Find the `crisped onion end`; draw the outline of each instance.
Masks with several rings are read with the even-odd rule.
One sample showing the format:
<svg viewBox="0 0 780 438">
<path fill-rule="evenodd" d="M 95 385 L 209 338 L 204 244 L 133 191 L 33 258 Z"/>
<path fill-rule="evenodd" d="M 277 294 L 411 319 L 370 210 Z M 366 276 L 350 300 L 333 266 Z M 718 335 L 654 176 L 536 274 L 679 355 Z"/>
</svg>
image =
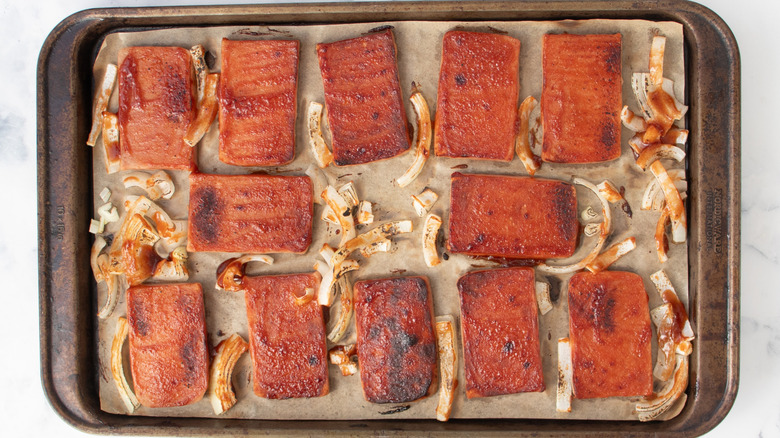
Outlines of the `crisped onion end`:
<svg viewBox="0 0 780 438">
<path fill-rule="evenodd" d="M 215 288 L 218 290 L 223 290 L 233 292 L 239 292 L 243 290 L 242 281 L 245 274 L 245 265 L 250 262 L 254 261 L 272 265 L 274 261 L 273 258 L 267 255 L 242 255 L 241 257 L 229 259 L 222 263 L 217 269 L 217 278 Z"/>
<path fill-rule="evenodd" d="M 135 171 L 127 173 L 123 178 L 123 184 L 125 188 L 137 187 L 143 189 L 151 200 L 156 200 L 160 198 L 171 199 L 176 190 L 171 177 L 165 172 L 161 170 L 153 174 L 141 171 Z"/>
<path fill-rule="evenodd" d="M 217 91 L 219 80 L 219 74 L 209 74 L 205 79 L 205 83 L 203 91 L 203 97 L 198 108 L 196 118 L 190 125 L 183 139 L 190 147 L 194 147 L 203 137 L 208 131 L 216 117 L 218 105 Z"/>
<path fill-rule="evenodd" d="M 438 195 L 431 189 L 426 187 L 419 195 L 412 195 L 413 205 L 418 216 L 423 217 L 428 213 L 434 204 L 438 199 Z"/>
<path fill-rule="evenodd" d="M 350 376 L 358 372 L 358 367 L 357 363 L 354 359 L 354 357 L 357 353 L 357 346 L 354 344 L 342 345 L 338 345 L 329 350 L 329 357 L 330 363 L 338 366 L 343 376 Z"/>
<path fill-rule="evenodd" d="M 521 104 L 518 111 L 519 131 L 516 138 L 515 149 L 517 154 L 530 176 L 534 176 L 535 172 L 539 169 L 541 162 L 540 158 L 534 155 L 531 149 L 529 139 L 529 133 L 530 115 L 537 104 L 537 100 L 532 96 L 528 96 Z"/>
<path fill-rule="evenodd" d="M 413 88 L 410 100 L 417 116 L 417 139 L 414 149 L 414 161 L 404 174 L 395 181 L 399 187 L 405 187 L 411 183 L 421 172 L 430 154 L 430 147 L 432 135 L 432 126 L 430 112 L 427 103 L 418 86 L 413 83 Z"/>
<path fill-rule="evenodd" d="M 320 195 L 334 213 L 342 229 L 340 247 L 345 245 L 345 243 L 354 238 L 356 234 L 354 219 L 352 215 L 352 207 L 349 203 L 334 187 L 329 185 Z"/>
<path fill-rule="evenodd" d="M 248 351 L 248 344 L 239 334 L 233 334 L 227 339 L 219 343 L 216 348 L 216 355 L 212 362 L 209 383 L 208 396 L 215 414 L 219 415 L 225 412 L 235 405 L 237 401 L 236 396 L 233 390 L 232 379 L 232 374 L 235 366 L 241 355 Z"/>
<path fill-rule="evenodd" d="M 437 341 L 437 348 L 440 370 L 440 377 L 441 381 L 439 393 L 439 399 L 436 411 L 436 417 L 438 421 L 448 421 L 451 411 L 457 384 L 457 354 L 455 344 L 455 329 L 454 318 L 450 315 L 445 315 L 436 318 L 435 328 Z"/>
<path fill-rule="evenodd" d="M 408 220 L 400 221 L 387 222 L 373 229 L 354 238 L 342 245 L 336 250 L 329 263 L 333 268 L 334 272 L 339 272 L 343 263 L 350 254 L 355 251 L 389 238 L 397 234 L 410 233 L 413 228 L 412 222 Z"/>
<path fill-rule="evenodd" d="M 441 262 L 437 252 L 436 243 L 438 233 L 442 223 L 442 221 L 440 217 L 434 214 L 430 214 L 425 218 L 424 229 L 422 239 L 423 253 L 425 264 L 429 267 L 433 267 L 440 264 Z"/>
<path fill-rule="evenodd" d="M 103 118 L 106 110 L 116 82 L 118 68 L 115 64 L 107 64 L 105 72 L 100 86 L 96 91 L 93 103 L 92 126 L 86 144 L 90 146 L 95 146 L 104 124 Z"/>
<path fill-rule="evenodd" d="M 597 273 L 606 269 L 624 255 L 636 248 L 636 240 L 634 237 L 630 237 L 612 246 L 597 256 L 593 261 L 586 265 L 586 268 L 593 273 Z"/>
<path fill-rule="evenodd" d="M 562 338 L 558 340 L 558 379 L 556 399 L 556 408 L 557 412 L 571 412 L 571 401 L 573 394 L 573 379 L 572 356 L 571 343 L 569 338 Z"/>
<path fill-rule="evenodd" d="M 321 124 L 323 105 L 314 101 L 309 104 L 307 116 L 309 137 L 309 143 L 316 161 L 320 168 L 328 167 L 333 161 L 333 156 L 322 135 Z"/>
<path fill-rule="evenodd" d="M 129 333 L 129 325 L 126 318 L 120 317 L 117 321 L 116 333 L 112 341 L 110 366 L 113 379 L 119 393 L 121 399 L 129 413 L 133 413 L 140 405 L 125 376 L 124 370 L 122 350 L 126 339 Z"/>
</svg>

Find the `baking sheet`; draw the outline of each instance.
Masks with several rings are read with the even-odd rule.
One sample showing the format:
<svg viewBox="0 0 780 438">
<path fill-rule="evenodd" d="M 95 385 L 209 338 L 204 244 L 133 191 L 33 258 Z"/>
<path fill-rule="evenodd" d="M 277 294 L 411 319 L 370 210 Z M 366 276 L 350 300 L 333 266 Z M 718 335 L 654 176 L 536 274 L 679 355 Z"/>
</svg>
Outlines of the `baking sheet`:
<svg viewBox="0 0 780 438">
<path fill-rule="evenodd" d="M 683 95 L 684 75 L 682 26 L 676 23 L 635 20 L 590 20 L 554 22 L 391 22 L 312 26 L 273 26 L 188 28 L 109 34 L 95 62 L 95 78 L 100 78 L 107 63 L 115 63 L 120 48 L 137 45 L 174 45 L 184 47 L 201 44 L 216 57 L 213 67 L 218 72 L 220 39 L 297 39 L 302 42 L 299 75 L 296 159 L 287 166 L 271 168 L 239 168 L 218 161 L 218 133 L 216 123 L 197 148 L 200 172 L 234 174 L 262 171 L 285 174 L 302 174 L 313 161 L 306 139 L 305 110 L 311 100 L 324 101 L 314 44 L 354 37 L 380 26 L 393 25 L 398 49 L 399 73 L 404 95 L 408 99 L 411 81 L 419 83 L 434 113 L 443 33 L 454 28 L 505 32 L 521 41 L 520 76 L 520 100 L 529 95 L 541 97 L 541 40 L 544 33 L 621 33 L 623 37 L 623 101 L 636 111 L 630 80 L 631 72 L 646 71 L 650 42 L 655 33 L 667 36 L 664 75 L 674 81 L 677 96 Z M 436 268 L 425 268 L 420 247 L 422 218 L 417 218 L 409 197 L 430 186 L 440 197 L 431 211 L 443 217 L 445 237 L 449 194 L 449 177 L 452 172 L 526 175 L 518 158 L 509 163 L 431 157 L 419 178 L 403 190 L 391 184 L 410 164 L 413 156 L 406 154 L 385 161 L 346 167 L 330 167 L 323 172 L 335 187 L 354 180 L 360 198 L 374 202 L 375 224 L 397 219 L 414 219 L 415 232 L 395 237 L 392 252 L 365 259 L 356 254 L 362 269 L 350 274 L 353 281 L 399 275 L 426 275 L 431 283 L 435 314 L 459 314 L 456 280 L 468 271 L 492 264 L 452 254 Z M 549 418 L 635 420 L 633 409 L 638 398 L 575 400 L 570 415 L 555 412 L 557 338 L 568 336 L 568 313 L 565 290 L 569 275 L 551 277 L 537 271 L 537 279 L 548 278 L 559 293 L 553 311 L 539 318 L 542 360 L 547 390 L 542 393 L 517 394 L 469 400 L 465 396 L 462 360 L 458 370 L 459 382 L 452 418 Z M 269 419 L 352 419 L 435 418 L 436 396 L 408 404 L 374 405 L 363 400 L 358 375 L 342 377 L 335 366 L 330 367 L 330 395 L 315 399 L 267 400 L 253 395 L 249 354 L 242 356 L 236 367 L 233 380 L 239 403 L 221 417 Z M 632 271 L 642 275 L 652 308 L 661 303 L 648 275 L 661 268 L 656 256 L 653 232 L 659 213 L 639 210 L 643 187 L 653 176 L 636 168 L 627 140 L 632 134 L 624 128 L 622 134 L 623 155 L 615 162 L 585 165 L 544 164 L 536 176 L 568 180 L 575 174 L 597 183 L 606 178 L 626 189 L 626 197 L 635 212 L 630 220 L 617 206 L 612 206 L 613 232 L 607 246 L 630 236 L 636 237 L 638 247 L 610 268 Z M 200 282 L 204 289 L 209 344 L 213 346 L 236 331 L 247 340 L 247 325 L 243 294 L 214 290 L 216 266 L 235 253 L 190 253 L 190 281 Z M 323 207 L 315 205 L 314 240 L 305 255 L 275 254 L 273 266 L 249 266 L 247 273 L 258 275 L 311 271 L 322 243 L 338 244 L 335 228 L 318 219 Z M 114 413 L 126 413 L 110 376 L 110 347 L 117 318 L 125 315 L 124 293 L 112 317 L 98 322 L 98 344 L 101 409 Z M 98 195 L 104 186 L 112 189 L 112 203 L 120 205 L 125 193 L 121 184 L 122 174 L 106 175 L 101 142 L 93 153 L 95 207 L 103 204 Z M 663 266 L 687 306 L 687 245 L 671 245 L 668 262 Z M 174 179 L 177 191 L 172 199 L 158 202 L 174 218 L 186 218 L 188 194 L 187 172 L 167 171 Z M 139 408 L 136 415 L 203 417 L 214 416 L 207 399 L 189 406 L 177 408 Z M 579 211 L 589 206 L 600 212 L 598 198 L 578 186 Z M 581 258 L 592 247 L 595 238 L 585 238 L 573 260 Z M 99 304 L 105 299 L 104 285 L 99 286 Z M 406 99 L 408 119 L 414 120 L 413 110 Z M 115 92 L 109 110 L 116 111 L 117 97 Z M 119 225 L 111 223 L 107 232 L 113 233 Z M 390 414 L 398 405 L 409 409 Z M 343 343 L 355 338 L 350 330 Z"/>
</svg>

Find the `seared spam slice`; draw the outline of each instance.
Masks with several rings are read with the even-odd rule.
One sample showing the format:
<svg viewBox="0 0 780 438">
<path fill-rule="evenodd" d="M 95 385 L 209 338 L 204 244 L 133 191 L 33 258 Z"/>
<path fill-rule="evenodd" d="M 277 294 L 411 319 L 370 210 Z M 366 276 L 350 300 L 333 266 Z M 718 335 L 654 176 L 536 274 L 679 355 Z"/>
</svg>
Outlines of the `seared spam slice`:
<svg viewBox="0 0 780 438">
<path fill-rule="evenodd" d="M 305 252 L 312 240 L 312 218 L 313 214 L 312 183 L 308 176 L 276 176 L 260 174 L 240 175 L 216 175 L 195 173 L 190 175 L 190 191 L 188 237 L 188 251 L 236 252 L 257 254 L 286 252 L 299 253 Z"/>
<path fill-rule="evenodd" d="M 435 122 L 435 133 L 434 148 L 437 156 L 460 157 L 509 161 L 513 159 L 519 86 L 519 65 L 520 41 L 510 36 L 488 33 L 457 31 L 450 31 L 444 35 Z"/>
<path fill-rule="evenodd" d="M 395 403 L 410 402 L 431 394 L 436 388 L 436 346 L 433 324 L 432 302 L 427 277 L 398 277 L 386 279 L 360 281 L 355 284 L 355 314 L 360 375 L 363 393 L 366 400 L 375 403 Z"/>
<path fill-rule="evenodd" d="M 451 198 L 448 247 L 453 252 L 477 256 L 491 256 L 528 259 L 544 259 L 572 256 L 576 248 L 579 228 L 575 187 L 570 184 L 560 181 L 536 178 L 453 173 L 451 180 Z"/>
<path fill-rule="evenodd" d="M 121 169 L 162 169 L 191 170 L 195 168 L 194 150 L 182 140 L 196 114 L 191 59 L 188 50 L 178 47 L 129 47 L 119 51 L 120 66 L 118 84 L 119 101 L 118 114 L 120 137 Z"/>
<path fill-rule="evenodd" d="M 332 139 L 332 146 L 335 162 L 338 166 L 366 163 L 395 156 L 409 149 L 411 141 L 397 67 L 395 39 L 391 28 L 381 32 L 372 33 L 361 37 L 329 43 L 317 43 L 317 51 L 324 89 L 325 100 Z"/>
<path fill-rule="evenodd" d="M 296 40 L 270 40 L 234 41 L 222 39 L 222 70 L 219 93 L 220 105 L 219 119 L 220 131 L 219 160 L 229 164 L 243 166 L 262 166 L 286 164 L 293 160 L 295 151 L 295 123 L 297 111 L 297 84 L 300 42 Z"/>
<path fill-rule="evenodd" d="M 621 47 L 621 34 L 599 35 L 546 34 L 543 40 L 543 89 L 541 97 L 543 136 L 542 159 L 549 162 L 566 163 L 586 163 L 601 162 L 616 159 L 621 156 L 621 126 L 620 115 L 622 104 Z"/>
<path fill-rule="evenodd" d="M 241 285 L 246 289 L 245 295 L 249 333 L 250 350 L 253 363 L 253 377 L 254 391 L 258 396 L 271 399 L 279 399 L 323 396 L 329 392 L 329 386 L 325 328 L 321 308 L 316 299 L 300 305 L 294 299 L 304 296 L 307 288 L 317 290 L 320 280 L 319 273 L 251 277 L 245 276 Z"/>
<path fill-rule="evenodd" d="M 142 405 L 148 407 L 171 407 L 187 405 L 199 401 L 208 387 L 209 354 L 207 344 L 203 292 L 199 283 L 161 284 L 132 286 L 127 291 L 127 317 L 129 325 L 129 341 L 130 361 L 135 394 Z"/>
<path fill-rule="evenodd" d="M 458 280 L 461 309 L 461 327 L 463 340 L 466 384 L 466 394 L 468 398 L 482 397 L 525 392 L 540 392 L 545 390 L 540 351 L 539 329 L 535 293 L 535 276 L 532 268 L 519 267 L 513 268 L 476 271 L 467 274 Z"/>
<path fill-rule="evenodd" d="M 651 354 L 651 330 L 648 298 L 641 277 L 631 272 L 603 271 L 596 274 L 585 272 L 575 274 L 569 281 L 568 292 L 570 335 L 572 346 L 572 356 L 574 396 L 581 399 L 620 396 L 649 396 L 653 390 Z"/>
</svg>

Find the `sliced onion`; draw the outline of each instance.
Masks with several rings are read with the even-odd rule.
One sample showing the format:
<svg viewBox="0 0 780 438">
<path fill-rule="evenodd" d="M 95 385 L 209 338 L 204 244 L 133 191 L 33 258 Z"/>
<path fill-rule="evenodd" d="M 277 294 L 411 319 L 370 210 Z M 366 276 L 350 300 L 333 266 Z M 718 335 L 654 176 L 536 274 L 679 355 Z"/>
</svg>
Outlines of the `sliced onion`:
<svg viewBox="0 0 780 438">
<path fill-rule="evenodd" d="M 573 377 L 572 358 L 571 343 L 569 338 L 562 338 L 558 340 L 558 380 L 556 398 L 556 408 L 557 412 L 571 412 L 571 401 L 573 394 Z"/>
<path fill-rule="evenodd" d="M 330 363 L 338 366 L 343 376 L 350 376 L 358 372 L 358 367 L 357 363 L 354 359 L 354 357 L 357 353 L 357 346 L 354 342 L 353 344 L 343 345 L 337 345 L 329 350 L 329 357 Z"/>
<path fill-rule="evenodd" d="M 438 195 L 431 189 L 426 187 L 419 195 L 412 195 L 413 205 L 418 216 L 423 217 L 429 212 L 433 205 L 438 199 Z"/>
<path fill-rule="evenodd" d="M 101 319 L 106 319 L 112 315 L 119 300 L 120 291 L 119 288 L 119 276 L 112 274 L 106 274 L 104 280 L 107 286 L 106 297 L 106 302 L 100 310 L 97 316 Z M 106 264 L 108 260 L 107 256 L 102 255 Z"/>
<path fill-rule="evenodd" d="M 675 343 L 673 337 L 669 335 L 675 323 L 675 320 L 671 304 L 668 303 L 651 310 L 651 319 L 657 329 L 658 351 L 656 363 L 653 370 L 653 375 L 660 380 L 666 382 L 672 376 L 675 369 Z"/>
<path fill-rule="evenodd" d="M 642 135 L 642 142 L 646 144 L 653 144 L 659 142 L 663 134 L 660 128 L 654 124 L 650 124 L 647 129 Z"/>
<path fill-rule="evenodd" d="M 160 198 L 171 199 L 175 191 L 175 187 L 172 180 L 168 174 L 162 170 L 152 174 L 140 171 L 134 171 L 126 174 L 123 178 L 123 184 L 125 188 L 130 188 L 137 187 L 143 189 L 151 200 L 155 200 Z"/>
<path fill-rule="evenodd" d="M 436 243 L 438 233 L 442 223 L 442 221 L 440 217 L 434 214 L 430 214 L 425 218 L 422 240 L 423 255 L 426 266 L 433 267 L 440 264 L 440 259 L 437 252 Z"/>
<path fill-rule="evenodd" d="M 539 168 L 541 164 L 540 158 L 534 155 L 531 149 L 529 139 L 529 132 L 530 116 L 537 104 L 537 100 L 533 96 L 529 96 L 522 102 L 518 111 L 519 131 L 516 139 L 515 150 L 529 175 L 533 176 Z"/>
<path fill-rule="evenodd" d="M 661 392 L 651 399 L 644 400 L 636 405 L 636 409 L 640 421 L 644 422 L 656 419 L 672 407 L 675 401 L 679 399 L 684 392 L 688 385 L 688 377 L 689 371 L 688 356 L 680 355 L 676 355 L 676 368 L 673 379 L 665 385 Z"/>
<path fill-rule="evenodd" d="M 309 142 L 312 152 L 317 163 L 320 168 L 328 167 L 333 161 L 333 156 L 322 135 L 321 122 L 322 117 L 323 105 L 317 102 L 312 101 L 309 105 L 307 117 L 308 123 Z"/>
<path fill-rule="evenodd" d="M 537 281 L 535 284 L 535 292 L 537 304 L 539 311 L 543 316 L 553 309 L 552 302 L 550 296 L 550 285 L 546 282 Z"/>
<path fill-rule="evenodd" d="M 88 231 L 92 234 L 102 234 L 104 230 L 104 228 L 105 222 L 96 220 L 95 219 L 91 219 Z"/>
<path fill-rule="evenodd" d="M 672 242 L 679 243 L 685 242 L 687 231 L 687 220 L 684 205 L 679 193 L 673 182 L 660 162 L 658 161 L 652 163 L 651 170 L 658 181 L 665 195 L 667 205 L 670 211 L 670 216 L 672 223 Z"/>
<path fill-rule="evenodd" d="M 438 421 L 448 421 L 451 411 L 457 385 L 457 354 L 455 344 L 455 327 L 454 318 L 450 315 L 444 315 L 436 318 L 435 328 L 437 341 L 437 348 L 440 372 L 440 382 L 439 398 L 436 410 L 436 417 Z"/>
<path fill-rule="evenodd" d="M 643 194 L 641 206 L 642 210 L 654 210 L 658 211 L 663 209 L 665 198 L 660 185 L 654 177 L 648 183 Z M 687 182 L 685 179 L 685 169 L 673 169 L 667 171 L 668 176 L 671 178 L 681 197 L 681 199 L 684 199 L 685 192 L 687 189 Z"/>
<path fill-rule="evenodd" d="M 222 341 L 215 347 L 216 355 L 212 362 L 208 389 L 207 394 L 215 414 L 219 415 L 225 412 L 235 405 L 237 401 L 232 382 L 232 374 L 238 360 L 249 348 L 248 343 L 239 335 L 235 333 L 228 338 Z"/>
<path fill-rule="evenodd" d="M 327 336 L 330 342 L 335 343 L 341 339 L 349 326 L 350 321 L 354 312 L 352 286 L 349 281 L 347 276 L 341 276 L 336 282 L 334 286 L 340 296 L 340 302 L 341 308 L 336 323 Z"/>
<path fill-rule="evenodd" d="M 668 259 L 667 250 L 668 252 L 668 240 L 665 232 L 666 224 L 669 218 L 669 208 L 664 207 L 659 218 L 656 226 L 655 235 L 656 247 L 659 260 L 660 263 L 665 263 Z"/>
<path fill-rule="evenodd" d="M 103 127 L 103 115 L 106 110 L 116 82 L 118 67 L 114 64 L 107 64 L 102 81 L 95 94 L 93 101 L 92 126 L 86 144 L 94 147 Z"/>
<path fill-rule="evenodd" d="M 339 187 L 338 192 L 347 203 L 351 207 L 357 207 L 360 202 L 356 189 L 352 181 L 351 181 Z"/>
<path fill-rule="evenodd" d="M 205 88 L 207 88 L 206 82 L 208 73 L 208 67 L 205 61 L 205 48 L 201 45 L 196 45 L 191 47 L 190 54 L 191 59 L 196 81 L 196 102 L 198 107 L 200 107 L 203 101 L 205 93 Z"/>
<path fill-rule="evenodd" d="M 584 228 L 584 232 L 583 230 L 584 235 L 588 237 L 592 237 L 601 232 L 601 223 L 588 223 Z"/>
<path fill-rule="evenodd" d="M 121 169 L 120 148 L 120 140 L 118 116 L 116 114 L 105 111 L 102 114 L 102 133 L 105 156 L 104 161 L 106 168 L 107 174 L 112 174 L 117 172 Z"/>
<path fill-rule="evenodd" d="M 313 187 L 313 193 L 316 194 L 321 193 L 325 190 L 328 185 L 328 180 L 323 171 L 313 164 L 306 168 L 305 174 L 311 179 Z M 324 204 L 323 200 L 317 196 L 313 196 L 314 202 L 318 204 Z M 330 208 L 326 206 L 326 210 Z"/>
<path fill-rule="evenodd" d="M 660 85 L 663 81 L 663 65 L 665 48 L 666 38 L 663 36 L 654 36 L 651 45 L 649 60 L 649 70 L 651 83 L 655 85 Z"/>
<path fill-rule="evenodd" d="M 170 253 L 168 259 L 158 263 L 156 268 L 152 277 L 156 280 L 167 281 L 186 281 L 189 277 L 189 272 L 186 264 L 188 259 L 188 254 L 185 247 L 183 246 L 176 249 Z"/>
<path fill-rule="evenodd" d="M 165 242 L 169 246 L 175 248 L 184 244 L 187 236 L 186 221 L 174 221 L 170 217 L 161 207 L 154 202 L 143 196 L 127 196 L 125 199 L 125 207 L 128 215 L 130 211 L 149 217 L 152 220 L 159 235 Z"/>
<path fill-rule="evenodd" d="M 331 268 L 330 262 L 335 252 L 335 250 L 327 244 L 323 244 L 319 252 L 319 254 L 326 262 Z"/>
<path fill-rule="evenodd" d="M 338 221 L 342 228 L 340 246 L 344 246 L 346 242 L 354 238 L 356 234 L 355 226 L 351 206 L 348 201 L 343 198 L 330 184 L 321 194 L 322 198 L 333 211 L 336 215 Z"/>
<path fill-rule="evenodd" d="M 103 202 L 107 202 L 110 200 L 111 196 L 111 191 L 108 187 L 104 187 L 100 193 L 99 196 Z"/>
<path fill-rule="evenodd" d="M 624 199 L 617 187 L 608 180 L 605 180 L 597 185 L 599 192 L 607 201 L 611 203 L 615 203 L 623 200 Z"/>
<path fill-rule="evenodd" d="M 421 172 L 430 154 L 430 147 L 432 135 L 432 126 L 429 108 L 425 99 L 419 87 L 414 82 L 412 92 L 410 99 L 417 118 L 417 139 L 414 149 L 414 161 L 404 174 L 395 181 L 399 187 L 405 187 L 411 183 Z"/>
<path fill-rule="evenodd" d="M 638 158 L 642 151 L 650 145 L 645 143 L 640 135 L 635 135 L 628 140 L 628 143 L 632 150 L 634 154 L 634 156 Z"/>
<path fill-rule="evenodd" d="M 624 255 L 636 248 L 636 240 L 634 237 L 630 237 L 612 246 L 600 254 L 591 262 L 585 267 L 593 273 L 597 273 L 606 269 Z"/>
<path fill-rule="evenodd" d="M 119 393 L 121 399 L 129 413 L 133 413 L 136 409 L 140 407 L 140 403 L 131 388 L 125 376 L 122 352 L 125 340 L 129 333 L 129 325 L 126 318 L 120 317 L 117 321 L 116 333 L 112 341 L 111 354 L 111 371 L 113 380 Z"/>
<path fill-rule="evenodd" d="M 580 216 L 583 221 L 588 221 L 596 219 L 598 215 L 593 209 L 590 205 L 587 208 L 582 211 Z"/>
<path fill-rule="evenodd" d="M 334 287 L 335 281 L 333 270 L 325 263 L 323 263 L 319 262 L 315 262 L 314 268 L 322 277 L 319 287 L 317 298 L 319 305 L 330 307 L 335 300 L 336 290 Z"/>
<path fill-rule="evenodd" d="M 408 233 L 412 231 L 413 227 L 411 221 L 408 220 L 404 221 L 396 221 L 384 223 L 368 232 L 362 234 L 347 242 L 338 248 L 331 259 L 330 263 L 336 273 L 339 271 L 341 265 L 351 253 L 362 248 L 390 237 L 397 234 Z"/>
<path fill-rule="evenodd" d="M 305 291 L 304 295 L 299 297 L 297 295 L 295 298 L 295 304 L 299 306 L 303 306 L 314 300 L 315 296 L 315 292 L 313 288 L 306 288 Z"/>
<path fill-rule="evenodd" d="M 358 206 L 356 218 L 358 224 L 362 224 L 364 225 L 373 223 L 374 217 L 372 210 L 372 203 L 368 201 L 362 200 Z"/>
<path fill-rule="evenodd" d="M 218 106 L 217 90 L 220 74 L 209 74 L 205 79 L 205 86 L 203 92 L 203 96 L 199 103 L 197 114 L 195 119 L 189 126 L 186 134 L 182 140 L 191 147 L 194 147 L 203 137 L 208 131 L 216 117 Z"/>
<path fill-rule="evenodd" d="M 679 298 L 667 275 L 663 270 L 660 270 L 649 277 L 656 287 L 664 303 L 668 303 L 681 306 Z M 683 307 L 676 312 L 676 314 L 684 316 L 685 320 L 682 325 L 681 333 L 683 341 L 690 341 L 694 339 L 694 334 L 687 313 Z"/>
<path fill-rule="evenodd" d="M 223 290 L 233 292 L 239 292 L 243 290 L 242 281 L 245 274 L 246 263 L 255 262 L 261 262 L 270 265 L 274 262 L 273 258 L 267 255 L 250 254 L 252 255 L 243 255 L 237 258 L 227 260 L 218 268 L 217 277 L 215 288 L 218 290 Z"/>
<path fill-rule="evenodd" d="M 671 128 L 661 139 L 661 143 L 684 145 L 687 141 L 687 139 L 689 132 L 688 130 L 675 128 Z"/>
<path fill-rule="evenodd" d="M 629 106 L 624 106 L 621 112 L 620 117 L 623 124 L 626 128 L 634 132 L 642 132 L 646 131 L 648 126 L 644 119 L 635 115 L 628 107 Z"/>
<path fill-rule="evenodd" d="M 382 252 L 390 252 L 392 246 L 392 242 L 386 238 L 375 242 L 362 248 L 360 252 L 362 256 L 368 258 L 377 253 Z"/>
<path fill-rule="evenodd" d="M 660 159 L 666 158 L 673 159 L 678 162 L 682 161 L 685 157 L 685 153 L 681 148 L 669 144 L 655 143 L 642 150 L 635 163 L 643 170 L 646 170 L 647 166 Z"/>
</svg>

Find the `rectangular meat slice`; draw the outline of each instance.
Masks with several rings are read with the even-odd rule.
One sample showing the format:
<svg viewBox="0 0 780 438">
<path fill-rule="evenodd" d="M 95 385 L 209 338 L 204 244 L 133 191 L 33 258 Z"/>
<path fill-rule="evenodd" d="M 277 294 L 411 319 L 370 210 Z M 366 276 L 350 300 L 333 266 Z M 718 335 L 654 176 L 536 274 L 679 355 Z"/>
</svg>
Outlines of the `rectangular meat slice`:
<svg viewBox="0 0 780 438">
<path fill-rule="evenodd" d="M 572 356 L 574 396 L 581 399 L 620 396 L 649 396 L 653 390 L 651 354 L 651 340 L 652 334 L 648 301 L 642 278 L 638 275 L 630 272 L 604 271 L 596 274 L 584 272 L 575 274 L 569 281 L 568 292 L 570 335 L 572 346 Z"/>
<path fill-rule="evenodd" d="M 394 403 L 411 402 L 431 394 L 435 390 L 437 353 L 433 324 L 432 302 L 427 277 L 398 277 L 386 279 L 359 281 L 354 285 L 355 297 L 355 315 L 360 376 L 364 396 L 367 401 L 374 403 Z"/>
<path fill-rule="evenodd" d="M 178 47 L 129 47 L 119 51 L 119 103 L 118 114 L 120 137 L 121 169 L 159 169 L 192 170 L 196 168 L 194 150 L 184 142 L 183 138 L 196 114 L 191 57 L 186 49 Z"/>
<path fill-rule="evenodd" d="M 253 363 L 253 377 L 254 391 L 258 396 L 271 399 L 280 399 L 324 396 L 329 392 L 328 370 L 325 329 L 321 307 L 316 300 L 300 305 L 295 302 L 296 297 L 304 296 L 307 288 L 318 290 L 320 278 L 318 273 L 269 276 L 244 277 L 242 284 L 245 288 L 250 350 Z"/>
<path fill-rule="evenodd" d="M 622 106 L 621 46 L 622 34 L 598 35 L 546 34 L 543 40 L 543 89 L 541 97 L 541 105 L 543 125 L 543 138 L 542 157 L 544 161 L 562 163 L 588 163 L 608 161 L 619 158 L 621 154 L 621 127 L 620 114 Z"/>
<path fill-rule="evenodd" d="M 293 160 L 295 152 L 295 125 L 297 110 L 297 85 L 300 42 L 296 40 L 252 40 L 234 41 L 222 39 L 222 66 L 219 89 L 220 110 L 219 115 L 220 138 L 219 159 L 228 164 L 243 166 L 265 166 L 286 164 Z"/>
<path fill-rule="evenodd" d="M 469 273 L 459 279 L 458 284 L 461 308 L 461 327 L 463 340 L 466 384 L 466 396 L 470 398 L 527 392 L 541 392 L 545 390 L 540 351 L 539 329 L 535 291 L 535 277 L 533 268 L 519 267 L 478 271 Z"/>
<path fill-rule="evenodd" d="M 519 87 L 519 67 L 520 41 L 509 36 L 488 33 L 457 31 L 450 31 L 445 34 L 443 41 L 442 58 L 438 89 L 438 97 L 435 121 L 435 152 L 437 156 L 474 158 L 507 161 L 513 160 Z"/>
<path fill-rule="evenodd" d="M 329 43 L 319 43 L 316 48 L 324 86 L 325 102 L 332 139 L 332 146 L 335 162 L 338 166 L 367 163 L 395 156 L 409 149 L 411 140 L 398 73 L 394 35 L 391 29 L 380 32 L 372 33 L 361 37 Z"/>
<path fill-rule="evenodd" d="M 453 173 L 451 181 L 451 198 L 448 246 L 451 251 L 470 255 L 530 259 L 540 259 L 568 257 L 574 254 L 577 244 L 579 228 L 575 187 L 570 184 L 560 181 L 536 178 Z"/>
<path fill-rule="evenodd" d="M 304 176 L 276 176 L 259 174 L 241 175 L 215 175 L 194 173 L 190 175 L 190 189 L 188 235 L 188 251 L 240 252 L 257 254 L 286 252 L 301 253 L 306 251 L 311 242 L 313 209 L 311 178 Z"/>
<path fill-rule="evenodd" d="M 148 407 L 172 407 L 188 405 L 201 399 L 208 387 L 209 371 L 209 357 L 207 344 L 203 292 L 199 283 L 161 284 L 133 286 L 127 290 L 127 317 L 129 325 L 129 345 L 131 370 L 135 394 L 142 405 Z"/>
</svg>

